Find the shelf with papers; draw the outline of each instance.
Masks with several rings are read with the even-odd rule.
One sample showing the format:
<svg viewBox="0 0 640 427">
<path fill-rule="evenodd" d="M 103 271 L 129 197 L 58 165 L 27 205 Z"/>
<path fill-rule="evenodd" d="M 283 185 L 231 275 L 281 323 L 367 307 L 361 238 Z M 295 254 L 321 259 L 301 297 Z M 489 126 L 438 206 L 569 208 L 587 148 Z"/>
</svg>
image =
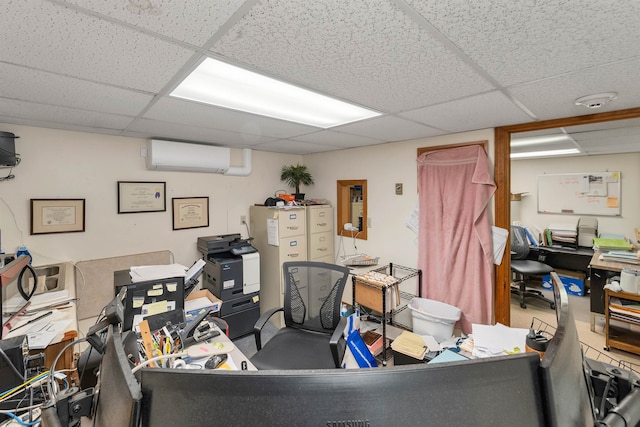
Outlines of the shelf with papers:
<svg viewBox="0 0 640 427">
<path fill-rule="evenodd" d="M 606 289 L 605 296 L 605 338 L 606 342 L 605 350 L 615 348 L 637 354 L 640 354 L 640 333 L 638 328 L 640 327 L 640 295 L 623 292 L 613 292 Z M 613 325 L 612 320 L 619 323 Z"/>
<path fill-rule="evenodd" d="M 352 277 L 353 290 L 352 288 L 353 306 L 360 305 L 381 314 L 382 332 L 383 343 L 387 341 L 386 328 L 387 323 L 409 330 L 412 329 L 405 322 L 397 321 L 398 314 L 405 312 L 407 305 L 416 295 L 421 296 L 422 278 L 421 270 L 390 263 L 389 264 Z M 410 279 L 415 279 L 415 287 L 412 292 L 400 289 L 402 283 Z M 386 366 L 388 348 L 384 347 L 382 353 L 383 366 Z"/>
</svg>

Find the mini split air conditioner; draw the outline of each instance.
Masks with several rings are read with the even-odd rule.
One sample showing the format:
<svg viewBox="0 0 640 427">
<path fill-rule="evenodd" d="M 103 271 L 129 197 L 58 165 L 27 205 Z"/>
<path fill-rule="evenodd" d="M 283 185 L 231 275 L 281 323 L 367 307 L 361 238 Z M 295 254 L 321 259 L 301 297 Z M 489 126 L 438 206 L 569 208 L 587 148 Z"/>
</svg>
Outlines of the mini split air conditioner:
<svg viewBox="0 0 640 427">
<path fill-rule="evenodd" d="M 208 145 L 151 139 L 147 141 L 147 169 L 154 170 L 165 170 L 199 172 L 219 173 L 224 174 L 230 169 L 230 149 L 226 147 L 220 147 Z"/>
</svg>

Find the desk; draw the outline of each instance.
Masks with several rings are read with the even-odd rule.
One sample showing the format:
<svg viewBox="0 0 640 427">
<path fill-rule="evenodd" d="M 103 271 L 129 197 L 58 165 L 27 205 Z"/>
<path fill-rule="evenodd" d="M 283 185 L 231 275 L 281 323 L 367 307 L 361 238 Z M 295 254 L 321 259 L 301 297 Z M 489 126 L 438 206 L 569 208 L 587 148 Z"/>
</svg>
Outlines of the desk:
<svg viewBox="0 0 640 427">
<path fill-rule="evenodd" d="M 594 253 L 593 249 L 585 248 L 580 248 L 574 249 L 549 247 L 542 246 L 530 249 L 529 259 L 540 261 L 556 269 L 570 270 L 583 272 L 588 277 L 589 265 Z"/>
<path fill-rule="evenodd" d="M 54 308 L 45 310 L 28 317 L 24 317 L 14 326 L 14 330 L 9 333 L 6 337 L 12 337 L 37 331 L 50 323 L 61 322 L 67 322 L 64 328 L 57 330 L 55 335 L 45 349 L 30 349 L 31 354 L 45 353 L 45 366 L 50 366 L 63 348 L 72 342 L 77 336 L 78 325 L 77 318 L 76 301 L 72 301 L 63 308 Z M 29 308 L 31 310 L 48 305 L 46 298 L 48 291 L 54 296 L 56 291 L 66 291 L 65 300 L 76 298 L 74 274 L 73 273 L 74 265 L 68 261 L 52 266 L 38 266 L 34 268 L 39 277 L 39 282 L 43 282 L 43 288 L 39 285 L 34 297 L 39 296 L 40 304 L 32 304 Z M 73 364 L 73 347 L 69 347 L 60 358 L 55 369 L 71 369 Z M 48 311 L 52 311 L 52 314 L 41 320 L 19 329 L 15 329 L 26 322 Z"/>
<path fill-rule="evenodd" d="M 591 331 L 595 331 L 595 317 L 599 316 L 604 318 L 605 313 L 604 286 L 609 278 L 620 274 L 623 269 L 633 267 L 633 265 L 627 263 L 607 261 L 599 259 L 601 252 L 597 251 L 593 255 L 589 265 L 590 271 L 590 276 L 591 296 L 590 300 L 591 322 Z"/>
</svg>

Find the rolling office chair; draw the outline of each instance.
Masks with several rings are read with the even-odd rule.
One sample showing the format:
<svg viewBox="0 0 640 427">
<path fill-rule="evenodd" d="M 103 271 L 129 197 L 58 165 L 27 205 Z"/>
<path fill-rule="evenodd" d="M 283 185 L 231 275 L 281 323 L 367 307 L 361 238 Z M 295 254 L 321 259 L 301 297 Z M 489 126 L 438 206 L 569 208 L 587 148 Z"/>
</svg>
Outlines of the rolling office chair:
<svg viewBox="0 0 640 427">
<path fill-rule="evenodd" d="M 285 288 L 284 297 L 284 307 L 272 309 L 264 313 L 255 324 L 254 330 L 257 352 L 250 360 L 259 369 L 324 369 L 341 367 L 346 345 L 343 333 L 346 323 L 346 318 L 340 316 L 341 299 L 350 270 L 343 266 L 319 262 L 306 261 L 284 262 L 283 267 Z M 284 313 L 285 326 L 262 346 L 262 330 L 271 316 L 280 311 Z"/>
<path fill-rule="evenodd" d="M 532 289 L 527 289 L 527 283 L 531 276 L 542 276 L 550 274 L 554 269 L 550 266 L 538 261 L 526 259 L 529 253 L 529 245 L 526 233 L 523 227 L 519 226 L 511 226 L 511 270 L 514 276 L 514 280 L 511 285 L 511 293 L 518 296 L 521 308 L 526 309 L 525 298 L 530 297 L 539 299 L 548 303 L 551 309 L 555 309 L 555 302 L 545 297 L 540 290 Z"/>
</svg>

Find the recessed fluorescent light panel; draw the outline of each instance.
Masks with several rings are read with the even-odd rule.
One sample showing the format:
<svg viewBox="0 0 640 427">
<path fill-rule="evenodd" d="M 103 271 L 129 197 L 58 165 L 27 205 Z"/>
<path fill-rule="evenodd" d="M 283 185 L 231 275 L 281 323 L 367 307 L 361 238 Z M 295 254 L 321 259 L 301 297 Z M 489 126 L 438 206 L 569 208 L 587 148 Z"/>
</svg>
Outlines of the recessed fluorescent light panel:
<svg viewBox="0 0 640 427">
<path fill-rule="evenodd" d="M 328 128 L 381 115 L 381 113 L 351 104 L 323 95 L 211 58 L 207 58 L 183 81 L 177 87 L 170 95 L 176 97 L 274 118 L 295 122 L 322 128 Z"/>
<path fill-rule="evenodd" d="M 580 154 L 579 150 L 575 148 L 569 149 L 550 150 L 529 152 L 513 153 L 510 154 L 510 158 L 513 159 L 536 158 L 539 157 L 562 156 L 567 155 Z"/>
</svg>

